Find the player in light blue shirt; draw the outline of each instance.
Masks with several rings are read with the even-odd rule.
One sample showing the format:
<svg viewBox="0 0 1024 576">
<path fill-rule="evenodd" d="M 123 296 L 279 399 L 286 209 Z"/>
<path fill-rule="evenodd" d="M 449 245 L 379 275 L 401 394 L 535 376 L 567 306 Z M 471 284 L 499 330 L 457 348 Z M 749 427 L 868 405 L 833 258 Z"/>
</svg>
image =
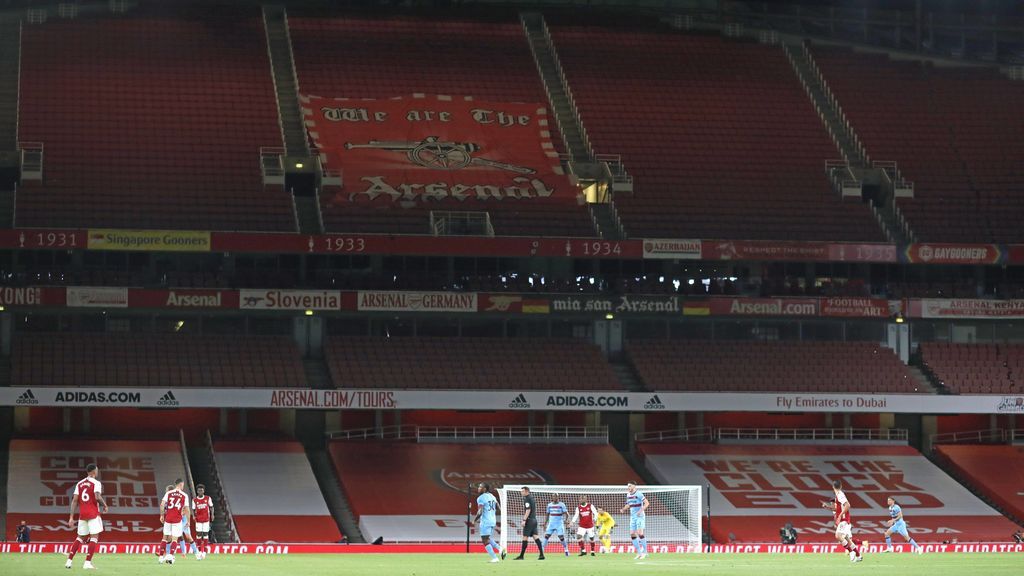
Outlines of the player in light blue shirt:
<svg viewBox="0 0 1024 576">
<path fill-rule="evenodd" d="M 485 482 L 478 485 L 477 511 L 474 523 L 479 521 L 481 539 L 485 549 L 491 558 L 490 563 L 500 562 L 499 558 L 504 559 L 507 552 L 501 548 L 497 541 L 492 539 L 496 526 L 496 513 L 498 505 L 497 500 L 490 491 L 490 485 Z"/>
<path fill-rule="evenodd" d="M 639 491 L 635 482 L 628 482 L 627 487 L 626 504 L 619 513 L 630 512 L 630 532 L 632 541 L 637 554 L 634 559 L 639 560 L 646 558 L 647 554 L 647 545 L 644 532 L 646 524 L 646 511 L 649 506 L 649 502 L 641 491 Z"/>
<path fill-rule="evenodd" d="M 568 510 L 567 506 L 560 500 L 560 496 L 557 493 L 552 495 L 552 500 L 547 506 L 546 510 L 548 518 L 546 531 L 544 539 L 544 546 L 546 547 L 549 540 L 552 535 L 556 534 L 563 545 L 565 556 L 569 556 L 569 552 L 568 543 L 565 537 L 565 521 Z"/>
<path fill-rule="evenodd" d="M 902 535 L 904 539 L 910 543 L 913 551 L 919 554 L 923 554 L 923 549 L 913 538 L 909 536 L 908 525 L 903 517 L 903 513 L 901 507 L 891 495 L 887 500 L 889 508 L 890 520 L 885 523 L 888 527 L 885 533 L 885 540 L 887 547 L 883 552 L 892 552 L 893 549 L 891 535 L 895 533 Z"/>
</svg>

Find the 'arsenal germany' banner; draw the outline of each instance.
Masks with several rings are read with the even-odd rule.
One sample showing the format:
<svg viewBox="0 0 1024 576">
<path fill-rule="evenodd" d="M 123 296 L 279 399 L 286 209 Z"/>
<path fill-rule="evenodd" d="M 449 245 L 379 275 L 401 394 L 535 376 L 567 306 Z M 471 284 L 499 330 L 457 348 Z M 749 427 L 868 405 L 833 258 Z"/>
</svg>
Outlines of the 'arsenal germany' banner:
<svg viewBox="0 0 1024 576">
<path fill-rule="evenodd" d="M 306 127 L 328 167 L 341 170 L 343 177 L 342 199 L 394 203 L 409 207 L 427 202 L 454 201 L 464 202 L 515 199 L 576 202 L 580 193 L 564 173 L 551 141 L 546 108 L 542 104 L 488 102 L 462 98 L 417 95 L 410 97 L 384 100 L 368 99 L 335 99 L 312 96 L 301 97 Z"/>
</svg>

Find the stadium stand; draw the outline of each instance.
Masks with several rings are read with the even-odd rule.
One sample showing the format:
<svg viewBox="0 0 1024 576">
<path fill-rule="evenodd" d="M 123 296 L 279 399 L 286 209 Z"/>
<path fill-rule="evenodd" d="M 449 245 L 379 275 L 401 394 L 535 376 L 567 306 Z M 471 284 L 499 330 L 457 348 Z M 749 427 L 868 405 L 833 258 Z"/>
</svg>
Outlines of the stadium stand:
<svg viewBox="0 0 1024 576">
<path fill-rule="evenodd" d="M 834 498 L 830 483 L 833 478 L 843 479 L 857 535 L 878 543 L 885 528 L 883 522 L 889 519 L 886 498 L 891 495 L 901 504 L 914 539 L 923 542 L 939 542 L 956 537 L 962 542 L 1007 540 L 1014 530 L 1014 525 L 909 446 L 811 444 L 807 445 L 725 445 L 662 443 L 639 444 L 646 466 L 662 484 L 711 485 L 712 537 L 718 542 L 727 542 L 731 532 L 739 542 L 777 542 L 779 528 L 790 521 L 798 531 L 800 543 L 833 542 L 835 526 L 830 512 L 821 509 L 820 502 Z"/>
<path fill-rule="evenodd" d="M 1024 392 L 1024 345 L 1014 344 L 959 344 L 943 342 L 921 342 L 920 347 L 921 357 L 924 364 L 949 392 L 968 394 L 1007 394 Z"/>
<path fill-rule="evenodd" d="M 327 97 L 368 98 L 390 98 L 418 93 L 463 96 L 498 102 L 533 102 L 547 104 L 548 100 L 519 21 L 430 20 L 400 16 L 363 18 L 358 17 L 320 18 L 293 16 L 288 20 L 301 93 Z M 474 205 L 455 201 L 432 204 L 436 209 L 489 211 L 496 235 L 556 235 L 590 237 L 596 234 L 586 207 L 530 201 L 505 200 Z M 427 208 L 370 207 L 336 200 L 326 193 L 321 196 L 324 224 L 328 231 L 424 234 L 429 232 Z M 551 136 L 556 148 L 560 147 L 558 134 Z M 446 54 L 442 59 L 427 54 Z"/>
<path fill-rule="evenodd" d="M 873 392 L 926 393 L 930 390 L 918 389 L 918 382 L 892 351 L 873 342 L 749 341 L 705 341 L 634 340 L 627 342 L 625 351 L 649 390 L 713 391 L 781 391 L 869 393 Z"/>
<path fill-rule="evenodd" d="M 896 161 L 903 175 L 915 183 L 914 198 L 899 199 L 897 203 L 918 240 L 936 242 L 1020 242 L 1024 237 L 1019 224 L 1024 213 L 1024 133 L 1021 129 L 1019 103 L 1024 97 L 1024 86 L 988 68 L 947 68 L 911 61 L 891 61 L 887 55 L 858 53 L 846 48 L 815 46 L 812 54 L 852 126 L 872 160 Z"/>
<path fill-rule="evenodd" d="M 85 477 L 85 465 L 95 461 L 100 468 L 105 497 L 110 509 L 103 517 L 105 526 L 104 537 L 105 541 L 154 543 L 154 534 L 161 530 L 159 522 L 159 503 L 166 485 L 174 479 L 186 477 L 180 444 L 176 441 L 85 440 L 80 439 L 59 438 L 43 440 L 16 439 L 11 441 L 8 483 L 8 493 L 14 496 L 8 502 L 7 529 L 6 540 L 12 543 L 15 539 L 15 526 L 23 520 L 34 527 L 33 541 L 69 541 L 71 532 L 66 523 L 70 501 L 68 494 L 77 482 Z"/>
<path fill-rule="evenodd" d="M 32 333 L 19 335 L 12 344 L 12 383 L 28 386 L 151 386 L 260 387 L 303 387 L 307 385 L 299 352 L 295 342 L 287 337 L 265 336 L 223 336 L 182 334 L 94 333 Z"/>
<path fill-rule="evenodd" d="M 149 14 L 112 19 L 57 21 L 23 27 L 19 139 L 44 144 L 44 182 L 26 181 L 17 197 L 16 224 L 23 227 L 86 227 L 296 231 L 292 198 L 279 186 L 264 186 L 260 170 L 259 148 L 283 146 L 264 33 L 257 13 L 237 8 L 238 20 L 193 20 Z"/>
<path fill-rule="evenodd" d="M 884 240 L 883 233 L 866 205 L 842 202 L 825 177 L 825 163 L 839 154 L 781 49 L 708 36 L 642 32 L 587 26 L 552 26 L 552 36 L 595 153 L 618 154 L 636 179 L 636 193 L 616 196 L 615 203 L 626 230 L 633 237 L 781 239 Z"/>
<path fill-rule="evenodd" d="M 612 446 L 580 444 L 565 445 L 425 444 L 365 441 L 333 441 L 329 449 L 345 493 L 359 519 L 360 529 L 369 542 L 381 535 L 390 541 L 465 541 L 466 490 L 470 483 L 490 482 L 494 488 L 506 484 L 593 484 L 620 485 L 638 475 Z"/>
<path fill-rule="evenodd" d="M 996 505 L 1019 519 L 1024 519 L 1024 452 L 1024 447 L 1005 445 L 940 445 L 935 448 L 935 455 L 952 467 L 955 473 L 965 480 L 974 491 L 983 495 Z"/>
<path fill-rule="evenodd" d="M 341 534 L 326 505 L 303 448 L 297 441 L 237 441 L 219 440 L 214 443 L 218 468 L 239 536 L 243 542 L 258 542 L 273 541 L 334 543 L 341 540 Z"/>
<path fill-rule="evenodd" d="M 333 383 L 340 388 L 417 388 L 517 390 L 522 389 L 613 390 L 622 388 L 597 346 L 582 341 L 562 339 L 432 338 L 383 338 L 333 337 L 327 342 L 325 353 Z"/>
</svg>

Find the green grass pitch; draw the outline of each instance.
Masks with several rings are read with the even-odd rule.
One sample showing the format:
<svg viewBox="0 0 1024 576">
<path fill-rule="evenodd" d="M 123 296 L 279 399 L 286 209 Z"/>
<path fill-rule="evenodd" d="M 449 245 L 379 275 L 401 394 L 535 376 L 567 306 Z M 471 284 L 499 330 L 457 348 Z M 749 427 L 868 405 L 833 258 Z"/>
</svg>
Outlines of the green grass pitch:
<svg viewBox="0 0 1024 576">
<path fill-rule="evenodd" d="M 541 563 L 531 555 L 524 561 L 508 561 L 489 565 L 487 555 L 482 552 L 470 554 L 361 554 L 262 556 L 211 556 L 201 562 L 179 558 L 174 566 L 159 565 L 150 555 L 95 556 L 94 562 L 99 570 L 87 574 L 127 576 L 146 576 L 164 574 L 217 576 L 322 575 L 427 576 L 578 576 L 670 575 L 691 574 L 705 576 L 792 576 L 796 574 L 894 574 L 902 576 L 979 576 L 1020 575 L 1024 566 L 1024 554 L 940 554 L 919 556 L 907 554 L 866 556 L 863 562 L 854 565 L 842 554 L 812 554 L 787 556 L 760 554 L 652 556 L 640 563 L 625 555 L 576 558 L 553 555 Z M 81 569 L 83 558 L 76 558 L 74 570 L 64 569 L 64 556 L 55 554 L 13 554 L 0 556 L 0 574 L 7 576 L 33 576 L 87 573 Z"/>
</svg>

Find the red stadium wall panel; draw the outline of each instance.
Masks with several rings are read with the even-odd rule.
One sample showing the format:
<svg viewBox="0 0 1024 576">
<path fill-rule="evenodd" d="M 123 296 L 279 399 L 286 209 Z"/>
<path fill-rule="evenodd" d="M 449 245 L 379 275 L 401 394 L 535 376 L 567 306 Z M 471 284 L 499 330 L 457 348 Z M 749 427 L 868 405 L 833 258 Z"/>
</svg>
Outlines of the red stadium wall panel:
<svg viewBox="0 0 1024 576">
<path fill-rule="evenodd" d="M 15 526 L 24 520 L 32 527 L 34 539 L 40 541 L 69 541 L 75 538 L 75 530 L 66 524 L 72 491 L 75 484 L 85 476 L 85 467 L 90 463 L 97 463 L 104 496 L 110 513 L 102 515 L 105 530 L 100 540 L 114 542 L 152 542 L 159 529 L 159 502 L 165 485 L 177 478 L 185 478 L 185 471 L 179 442 L 174 441 L 12 440 L 10 447 L 8 475 L 7 540 L 15 540 Z"/>
<path fill-rule="evenodd" d="M 624 484 L 637 474 L 612 447 L 605 445 L 524 445 L 410 444 L 367 442 L 334 442 L 329 448 L 347 497 L 357 515 L 363 535 L 370 541 L 382 535 L 388 542 L 462 542 L 466 536 L 467 486 L 472 483 L 489 482 L 495 488 L 505 484 Z"/>
<path fill-rule="evenodd" d="M 821 509 L 821 502 L 834 498 L 830 482 L 841 478 L 851 503 L 855 537 L 859 540 L 877 541 L 882 538 L 888 516 L 886 498 L 892 494 L 902 506 L 913 537 L 921 542 L 940 542 L 956 538 L 960 541 L 1004 541 L 1014 532 L 1014 525 L 913 449 L 908 446 L 642 444 L 646 465 L 662 483 L 711 485 L 712 534 L 716 541 L 725 542 L 731 532 L 740 542 L 777 542 L 779 528 L 791 521 L 799 532 L 801 543 L 834 541 L 834 526 L 831 513 Z"/>
<path fill-rule="evenodd" d="M 265 442 L 218 441 L 214 444 L 218 469 L 240 538 L 246 542 L 269 542 L 324 543 L 341 541 L 341 535 L 328 509 L 302 446 L 295 441 Z"/>
<path fill-rule="evenodd" d="M 937 449 L 938 454 L 953 466 L 973 487 L 982 492 L 996 504 L 1017 518 L 1024 518 L 1024 446 L 989 445 L 939 445 Z"/>
</svg>

